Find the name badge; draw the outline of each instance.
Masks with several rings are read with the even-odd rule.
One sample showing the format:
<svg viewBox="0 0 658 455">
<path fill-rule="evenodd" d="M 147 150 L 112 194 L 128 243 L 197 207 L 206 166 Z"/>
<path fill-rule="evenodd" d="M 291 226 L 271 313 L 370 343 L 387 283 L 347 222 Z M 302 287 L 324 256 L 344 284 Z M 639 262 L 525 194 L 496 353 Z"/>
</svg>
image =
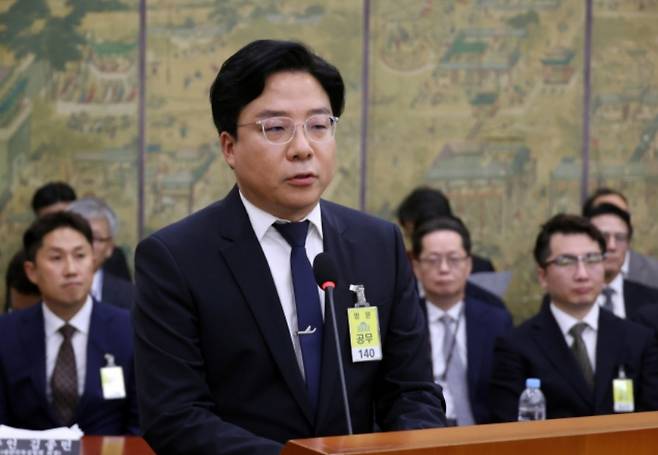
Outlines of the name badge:
<svg viewBox="0 0 658 455">
<path fill-rule="evenodd" d="M 377 361 L 382 359 L 382 351 L 380 337 L 380 332 L 378 314 L 378 309 L 374 306 L 354 308 L 348 308 L 348 316 L 352 356 L 353 362 Z"/>
<path fill-rule="evenodd" d="M 125 385 L 123 371 L 122 367 L 115 365 L 114 356 L 110 354 L 104 354 L 107 361 L 107 366 L 101 368 L 100 373 L 103 396 L 104 399 L 108 400 L 117 399 L 121 399 L 126 397 Z"/>
<path fill-rule="evenodd" d="M 634 404 L 633 381 L 630 379 L 626 378 L 625 372 L 623 367 L 619 367 L 619 377 L 613 380 L 613 394 L 614 412 L 618 413 L 629 412 L 634 412 Z"/>
</svg>

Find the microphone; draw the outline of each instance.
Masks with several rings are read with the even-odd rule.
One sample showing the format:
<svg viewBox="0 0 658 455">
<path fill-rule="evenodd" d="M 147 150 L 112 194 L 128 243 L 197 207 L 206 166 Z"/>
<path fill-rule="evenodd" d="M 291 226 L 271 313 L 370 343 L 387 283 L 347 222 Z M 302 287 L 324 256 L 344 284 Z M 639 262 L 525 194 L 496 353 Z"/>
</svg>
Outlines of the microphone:
<svg viewBox="0 0 658 455">
<path fill-rule="evenodd" d="M 325 308 L 328 308 L 331 318 L 334 337 L 341 388 L 348 433 L 349 435 L 353 434 L 352 424 L 346 384 L 346 380 L 343 366 L 335 314 L 335 309 L 333 291 L 336 286 L 337 276 L 337 269 L 334 261 L 327 253 L 323 252 L 317 255 L 313 262 L 313 270 L 316 281 L 320 288 L 325 291 Z"/>
</svg>

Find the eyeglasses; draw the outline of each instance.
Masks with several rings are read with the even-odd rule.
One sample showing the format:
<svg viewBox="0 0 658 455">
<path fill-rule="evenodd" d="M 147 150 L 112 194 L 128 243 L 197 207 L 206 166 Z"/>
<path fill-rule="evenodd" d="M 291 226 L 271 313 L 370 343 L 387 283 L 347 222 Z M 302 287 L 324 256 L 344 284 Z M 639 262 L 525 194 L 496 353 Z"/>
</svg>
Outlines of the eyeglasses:
<svg viewBox="0 0 658 455">
<path fill-rule="evenodd" d="M 265 138 L 270 144 L 281 145 L 291 142 L 295 134 L 298 124 L 296 124 L 292 118 L 286 117 L 271 117 L 262 120 L 236 125 L 242 127 L 252 125 L 259 125 Z M 316 142 L 324 142 L 334 137 L 338 118 L 328 114 L 317 114 L 309 117 L 302 123 L 305 136 L 309 141 Z"/>
<path fill-rule="evenodd" d="M 110 236 L 104 237 L 98 236 L 94 236 L 93 239 L 94 242 L 103 243 L 108 242 L 112 240 L 112 237 Z"/>
<path fill-rule="evenodd" d="M 427 257 L 423 258 L 419 258 L 419 262 L 425 266 L 431 268 L 440 268 L 444 261 L 448 266 L 450 268 L 456 268 L 466 261 L 469 257 L 468 255 L 464 256 L 451 256 L 434 255 Z"/>
<path fill-rule="evenodd" d="M 553 259 L 545 261 L 544 266 L 554 265 L 559 268 L 570 269 L 575 269 L 580 261 L 585 267 L 593 267 L 602 263 L 605 259 L 605 255 L 602 253 L 588 253 L 579 256 L 566 254 L 557 256 Z"/>
<path fill-rule="evenodd" d="M 609 232 L 602 232 L 602 234 L 607 244 L 613 237 L 615 241 L 615 243 L 621 243 L 619 244 L 627 243 L 629 240 L 629 235 L 625 233 L 621 233 L 619 232 L 615 233 Z"/>
</svg>

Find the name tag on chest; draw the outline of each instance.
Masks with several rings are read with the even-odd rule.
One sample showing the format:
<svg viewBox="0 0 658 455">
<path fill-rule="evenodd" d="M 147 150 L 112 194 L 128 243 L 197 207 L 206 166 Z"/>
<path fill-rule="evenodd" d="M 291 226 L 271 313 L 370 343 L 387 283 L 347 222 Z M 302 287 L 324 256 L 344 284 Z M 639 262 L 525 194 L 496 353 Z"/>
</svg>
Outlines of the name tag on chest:
<svg viewBox="0 0 658 455">
<path fill-rule="evenodd" d="M 348 308 L 348 319 L 352 357 L 353 363 L 372 361 L 377 361 L 383 359 L 381 343 L 378 310 L 376 306 Z"/>
</svg>

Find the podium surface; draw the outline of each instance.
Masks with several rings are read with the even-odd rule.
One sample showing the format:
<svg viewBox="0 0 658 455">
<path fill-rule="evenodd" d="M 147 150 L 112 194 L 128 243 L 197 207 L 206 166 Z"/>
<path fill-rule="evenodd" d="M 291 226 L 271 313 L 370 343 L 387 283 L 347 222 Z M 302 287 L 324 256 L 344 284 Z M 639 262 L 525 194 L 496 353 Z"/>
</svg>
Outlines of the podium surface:
<svg viewBox="0 0 658 455">
<path fill-rule="evenodd" d="M 131 436 L 84 436 L 82 439 L 81 455 L 155 455 L 155 453 L 146 442 L 141 437 Z"/>
<path fill-rule="evenodd" d="M 513 454 L 550 455 L 558 454 L 581 455 L 653 455 L 658 454 L 658 412 L 646 412 L 629 414 L 557 419 L 542 421 L 509 423 L 368 434 L 348 436 L 339 436 L 292 440 L 285 445 L 282 455 L 339 454 L 432 455 L 490 455 Z"/>
</svg>

